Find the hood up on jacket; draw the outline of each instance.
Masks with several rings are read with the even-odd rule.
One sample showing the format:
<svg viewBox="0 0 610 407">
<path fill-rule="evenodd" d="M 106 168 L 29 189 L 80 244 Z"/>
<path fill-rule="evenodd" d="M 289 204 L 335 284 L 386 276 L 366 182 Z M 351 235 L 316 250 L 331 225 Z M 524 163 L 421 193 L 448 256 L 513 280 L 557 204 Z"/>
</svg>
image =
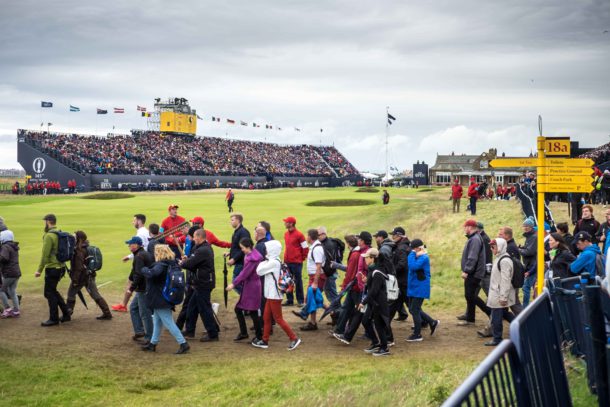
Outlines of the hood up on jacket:
<svg viewBox="0 0 610 407">
<path fill-rule="evenodd" d="M 8 230 L 4 230 L 0 232 L 0 243 L 6 243 L 14 240 L 14 235 L 12 231 Z"/>
<path fill-rule="evenodd" d="M 498 252 L 497 255 L 498 257 L 503 255 L 507 253 L 507 242 L 505 239 L 501 238 L 495 238 L 495 240 L 497 247 Z"/>
<path fill-rule="evenodd" d="M 279 259 L 282 247 L 280 242 L 276 240 L 270 240 L 272 241 L 265 242 L 265 245 L 267 253 L 266 257 L 271 260 L 272 259 Z"/>
</svg>

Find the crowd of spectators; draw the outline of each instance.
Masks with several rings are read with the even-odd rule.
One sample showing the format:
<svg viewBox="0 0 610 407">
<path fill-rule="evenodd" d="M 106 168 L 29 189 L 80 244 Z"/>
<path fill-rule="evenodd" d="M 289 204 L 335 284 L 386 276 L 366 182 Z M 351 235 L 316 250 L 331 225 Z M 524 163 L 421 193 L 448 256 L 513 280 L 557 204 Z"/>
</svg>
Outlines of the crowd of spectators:
<svg viewBox="0 0 610 407">
<path fill-rule="evenodd" d="M 597 165 L 610 161 L 610 142 L 605 144 L 592 150 L 580 155 L 580 158 L 589 158 L 596 162 L 594 163 Z"/>
<path fill-rule="evenodd" d="M 315 147 L 308 145 L 282 145 L 267 143 L 206 137 L 165 136 L 156 132 L 134 131 L 129 135 L 117 135 L 113 134 L 103 137 L 86 135 L 19 130 L 19 137 L 28 143 L 82 174 L 118 174 L 197 175 L 258 176 L 344 176 L 359 174 L 351 163 L 333 147 Z"/>
</svg>

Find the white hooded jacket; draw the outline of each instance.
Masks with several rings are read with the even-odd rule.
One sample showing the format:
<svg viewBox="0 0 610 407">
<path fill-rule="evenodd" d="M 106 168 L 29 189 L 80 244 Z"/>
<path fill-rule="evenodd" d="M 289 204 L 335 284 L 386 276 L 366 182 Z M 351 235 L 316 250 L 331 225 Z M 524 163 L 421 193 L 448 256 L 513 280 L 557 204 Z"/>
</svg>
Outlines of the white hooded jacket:
<svg viewBox="0 0 610 407">
<path fill-rule="evenodd" d="M 514 305 L 516 301 L 516 294 L 515 289 L 512 285 L 513 267 L 513 263 L 507 252 L 507 243 L 505 239 L 499 238 L 495 238 L 498 251 L 496 258 L 493 264 L 490 280 L 489 295 L 487 305 L 491 308 L 504 308 L 504 306 L 500 305 L 500 301 L 508 301 L 507 307 Z"/>
<path fill-rule="evenodd" d="M 265 298 L 275 300 L 282 300 L 282 296 L 278 286 L 281 268 L 280 255 L 282 247 L 280 242 L 276 240 L 265 242 L 266 252 L 267 250 L 266 260 L 260 263 L 257 268 L 257 275 L 265 277 L 264 282 L 263 293 Z"/>
</svg>

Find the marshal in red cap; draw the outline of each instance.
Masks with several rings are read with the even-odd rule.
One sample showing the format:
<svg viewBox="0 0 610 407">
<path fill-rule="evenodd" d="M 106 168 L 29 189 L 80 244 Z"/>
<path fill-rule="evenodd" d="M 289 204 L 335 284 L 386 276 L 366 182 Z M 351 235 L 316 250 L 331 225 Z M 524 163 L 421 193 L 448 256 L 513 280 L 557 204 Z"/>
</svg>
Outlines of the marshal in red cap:
<svg viewBox="0 0 610 407">
<path fill-rule="evenodd" d="M 283 222 L 288 223 L 296 224 L 297 222 L 296 218 L 292 216 L 290 216 L 284 219 L 283 218 Z"/>
<path fill-rule="evenodd" d="M 199 224 L 203 225 L 204 224 L 204 220 L 203 218 L 198 216 L 199 217 L 194 217 L 190 222 L 194 224 Z"/>
<path fill-rule="evenodd" d="M 466 226 L 477 227 L 477 223 L 476 220 L 472 219 L 470 219 L 466 221 L 463 226 L 466 227 Z"/>
</svg>

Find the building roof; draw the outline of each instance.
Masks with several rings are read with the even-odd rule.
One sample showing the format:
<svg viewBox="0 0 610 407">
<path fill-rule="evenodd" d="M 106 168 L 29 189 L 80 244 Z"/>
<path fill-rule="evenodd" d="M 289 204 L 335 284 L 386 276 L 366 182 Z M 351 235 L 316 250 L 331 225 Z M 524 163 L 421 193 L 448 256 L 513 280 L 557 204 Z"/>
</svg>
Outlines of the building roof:
<svg viewBox="0 0 610 407">
<path fill-rule="evenodd" d="M 479 155 L 467 155 L 437 155 L 436 161 L 434 165 L 429 169 L 439 171 L 460 171 L 469 170 L 473 169 L 473 165 L 476 160 L 481 156 Z"/>
</svg>

